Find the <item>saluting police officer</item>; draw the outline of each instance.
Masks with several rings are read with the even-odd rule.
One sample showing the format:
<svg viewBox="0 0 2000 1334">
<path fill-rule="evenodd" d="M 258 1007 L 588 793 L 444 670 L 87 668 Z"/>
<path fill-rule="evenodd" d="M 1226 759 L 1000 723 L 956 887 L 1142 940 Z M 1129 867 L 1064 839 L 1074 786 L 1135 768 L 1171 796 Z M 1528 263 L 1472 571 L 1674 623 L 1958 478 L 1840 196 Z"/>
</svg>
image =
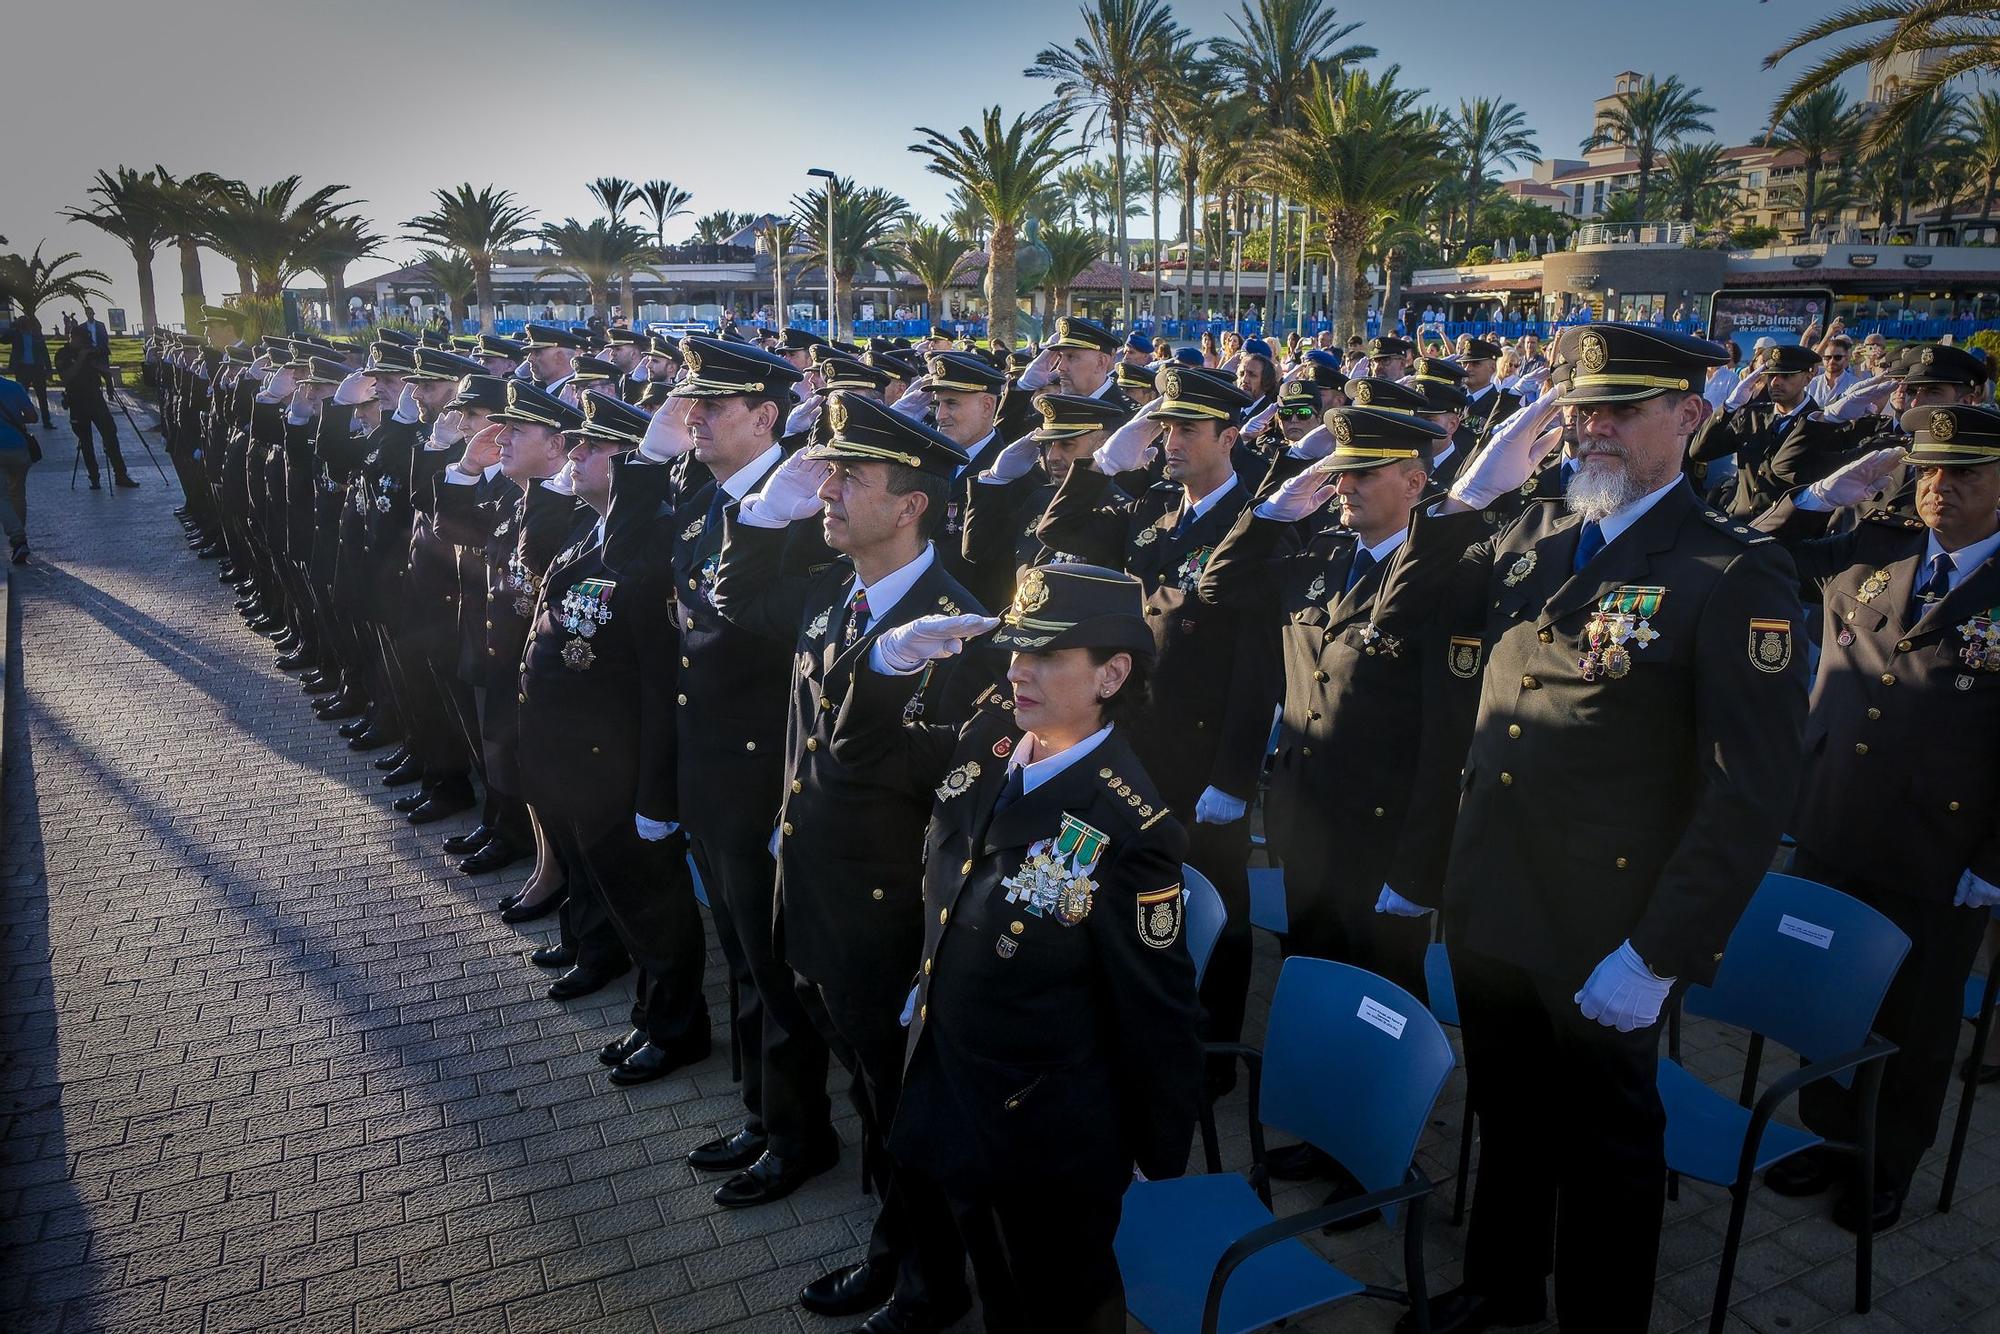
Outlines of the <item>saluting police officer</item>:
<svg viewBox="0 0 2000 1334">
<path fill-rule="evenodd" d="M 951 482 L 938 543 L 939 556 L 948 572 L 984 605 L 1002 605 L 1012 595 L 1013 565 L 973 560 L 965 537 L 978 476 L 1007 445 L 996 425 L 1000 398 L 1006 378 L 983 357 L 939 352 L 928 359 L 925 391 L 937 431 L 954 442 L 967 459 Z"/>
<path fill-rule="evenodd" d="M 1089 457 L 1128 416 L 1118 405 L 1086 397 L 1044 392 L 1033 400 L 1042 417 L 1039 426 L 992 457 L 970 490 L 963 543 L 968 562 L 979 568 L 1005 568 L 1009 600 L 1017 572 L 1024 567 L 1074 561 L 1072 555 L 1050 549 L 1038 535 L 1042 517 L 1076 460 Z M 1106 500 L 1113 503 L 1125 493 L 1108 488 Z"/>
<path fill-rule="evenodd" d="M 1803 579 L 1822 594 L 1826 615 L 1821 657 L 1806 734 L 1806 769 L 1792 830 L 1798 846 L 1793 871 L 1856 896 L 1888 916 L 1910 939 L 1910 949 L 1877 1014 L 1875 1030 L 1898 1046 L 1884 1072 L 1876 1118 L 1876 1179 L 1865 1193 L 1850 1186 L 1834 1206 L 1835 1222 L 1856 1232 L 1867 1208 L 1877 1231 L 1895 1224 L 1920 1159 L 1935 1139 L 1957 1043 L 1965 982 L 2000 890 L 2000 512 L 2000 411 L 1953 403 L 1909 409 L 1902 417 L 1912 445 L 1873 452 L 1783 501 L 1756 523 L 1789 544 Z M 1822 1148 L 1791 1158 L 1766 1172 L 1767 1183 L 1784 1195 L 1811 1195 L 1850 1178 L 1853 1168 L 1847 1155 Z M 1862 503 L 1906 464 L 1917 474 L 1915 519 L 1888 509 L 1870 511 L 1850 532 L 1816 538 L 1834 509 Z M 1858 1125 L 1852 1090 L 1809 1085 L 1801 1099 L 1805 1124 L 1828 1138 L 1853 1143 Z"/>
<path fill-rule="evenodd" d="M 1608 324 L 1564 331 L 1556 359 L 1573 367 L 1560 394 L 1508 419 L 1437 506 L 1418 510 L 1385 582 L 1363 642 L 1394 656 L 1438 614 L 1484 622 L 1481 692 L 1442 903 L 1462 1015 L 1470 1088 L 1484 1136 L 1463 1284 L 1432 1303 L 1432 1328 L 1446 1334 L 1543 1319 L 1546 1276 L 1554 1269 L 1558 1315 L 1565 1328 L 1635 1334 L 1648 1328 L 1665 1189 L 1664 1114 L 1656 1087 L 1658 1016 L 1673 985 L 1708 981 L 1738 915 L 1759 882 L 1792 806 L 1805 704 L 1805 656 L 1795 568 L 1780 545 L 1704 506 L 1680 474 L 1688 438 L 1702 418 L 1704 371 L 1724 358 L 1715 344 L 1648 328 Z M 1576 408 L 1579 468 L 1562 503 L 1543 501 L 1494 536 L 1480 510 L 1521 485 L 1562 435 L 1551 427 L 1558 401 Z"/>
<path fill-rule="evenodd" d="M 1764 511 L 1789 489 L 1816 479 L 1778 473 L 1779 446 L 1798 428 L 1813 430 L 1808 419 L 1817 406 L 1805 392 L 1820 359 L 1816 351 L 1800 345 L 1769 348 L 1762 361 L 1732 392 L 1724 411 L 1715 412 L 1690 441 L 1688 456 L 1690 465 L 1731 458 L 1736 462 L 1734 495 L 1712 498 L 1730 515 L 1744 522 Z M 1803 462 L 1804 452 L 1795 452 L 1788 459 Z"/>
</svg>

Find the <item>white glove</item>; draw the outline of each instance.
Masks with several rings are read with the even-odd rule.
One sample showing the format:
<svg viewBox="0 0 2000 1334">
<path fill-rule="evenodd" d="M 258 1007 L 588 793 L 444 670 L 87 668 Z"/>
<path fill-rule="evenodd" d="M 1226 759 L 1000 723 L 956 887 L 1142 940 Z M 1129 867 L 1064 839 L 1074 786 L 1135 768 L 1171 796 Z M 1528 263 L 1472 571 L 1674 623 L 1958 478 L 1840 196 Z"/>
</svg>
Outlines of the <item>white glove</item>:
<svg viewBox="0 0 2000 1334">
<path fill-rule="evenodd" d="M 635 826 L 638 837 L 649 842 L 657 842 L 663 840 L 680 828 L 677 822 L 654 820 L 635 812 Z"/>
<path fill-rule="evenodd" d="M 1023 371 L 1019 380 L 1020 389 L 1031 393 L 1047 387 L 1056 381 L 1058 352 L 1055 348 L 1044 348 Z"/>
<path fill-rule="evenodd" d="M 1268 499 L 1255 506 L 1255 517 L 1286 522 L 1298 522 L 1319 511 L 1334 497 L 1335 490 L 1329 474 L 1315 466 L 1307 468 L 1286 481 Z"/>
<path fill-rule="evenodd" d="M 1379 913 L 1412 918 L 1422 916 L 1434 910 L 1409 900 L 1398 894 L 1389 885 L 1384 884 L 1379 894 L 1374 910 Z"/>
<path fill-rule="evenodd" d="M 1196 802 L 1196 823 L 1202 824 L 1226 825 L 1242 819 L 1247 811 L 1247 802 L 1242 799 L 1232 796 L 1211 785 L 1205 788 Z"/>
<path fill-rule="evenodd" d="M 1898 381 L 1888 377 L 1879 377 L 1855 385 L 1824 408 L 1821 415 L 1829 420 L 1846 422 L 1877 414 L 1898 386 Z"/>
<path fill-rule="evenodd" d="M 258 396 L 259 400 L 268 403 L 283 402 L 289 398 L 295 387 L 294 372 L 288 367 L 271 372 Z"/>
<path fill-rule="evenodd" d="M 1760 369 L 1749 372 L 1741 377 L 1725 399 L 1724 410 L 1733 411 L 1747 404 L 1761 392 L 1766 371 Z"/>
<path fill-rule="evenodd" d="M 884 675 L 909 675 L 919 670 L 928 662 L 954 656 L 962 652 L 967 640 L 992 630 L 1000 624 L 999 619 L 975 614 L 929 615 L 885 631 L 876 640 L 870 655 L 870 666 Z"/>
<path fill-rule="evenodd" d="M 419 411 L 417 401 L 412 387 L 406 383 L 401 392 L 393 416 L 396 422 L 407 425 L 417 424 L 419 418 Z"/>
<path fill-rule="evenodd" d="M 788 457 L 772 474 L 761 489 L 742 500 L 738 517 L 748 525 L 760 528 L 778 528 L 820 513 L 823 507 L 817 492 L 833 472 L 830 463 L 807 460 L 805 450 L 798 450 Z"/>
<path fill-rule="evenodd" d="M 816 421 L 820 414 L 824 399 L 823 394 L 815 393 L 805 399 L 789 413 L 783 434 L 792 435 L 808 430 Z"/>
<path fill-rule="evenodd" d="M 1656 1024 L 1663 1004 L 1671 990 L 1674 979 L 1655 976 L 1627 940 L 1601 961 L 1574 999 L 1585 1017 L 1622 1032 L 1630 1032 Z"/>
<path fill-rule="evenodd" d="M 450 409 L 440 414 L 433 424 L 427 448 L 436 451 L 449 449 L 465 438 L 466 417 L 461 409 Z"/>
<path fill-rule="evenodd" d="M 923 376 L 912 382 L 902 395 L 891 406 L 892 410 L 908 418 L 921 421 L 933 406 L 934 400 L 930 387 L 932 382 L 929 376 Z"/>
<path fill-rule="evenodd" d="M 291 426 L 303 426 L 311 420 L 314 414 L 314 408 L 310 401 L 304 399 L 300 392 L 296 391 L 288 407 L 286 417 L 287 424 Z"/>
<path fill-rule="evenodd" d="M 641 456 L 654 462 L 669 462 L 691 451 L 694 443 L 685 421 L 687 409 L 683 404 L 693 400 L 671 400 L 653 413 L 637 450 Z"/>
<path fill-rule="evenodd" d="M 1904 461 L 1905 453 L 1901 447 L 1891 447 L 1866 454 L 1810 485 L 1806 490 L 1815 503 L 1806 507 L 1812 509 L 1826 509 L 1857 505 L 1875 494 L 1894 470 Z"/>
<path fill-rule="evenodd" d="M 1982 878 L 1968 868 L 1963 874 L 1957 887 L 1954 899 L 1954 906 L 1975 909 L 1988 908 L 2000 903 L 2000 887 Z"/>
<path fill-rule="evenodd" d="M 572 496 L 576 495 L 576 464 L 572 461 L 565 461 L 556 475 L 543 481 L 544 489 L 559 495 Z"/>
<path fill-rule="evenodd" d="M 1145 407 L 1133 418 L 1116 429 L 1093 453 L 1092 458 L 1097 470 L 1108 476 L 1133 471 L 1146 466 L 1152 457 L 1152 447 L 1162 429 L 1152 415 L 1161 400 L 1156 400 Z"/>
<path fill-rule="evenodd" d="M 1333 433 L 1323 424 L 1316 426 L 1286 451 L 1290 457 L 1308 460 L 1317 460 L 1325 458 L 1332 452 L 1335 442 Z"/>
<path fill-rule="evenodd" d="M 1011 483 L 1028 474 L 1040 460 L 1040 445 L 1029 433 L 1007 445 L 978 480 L 999 484 Z"/>
<path fill-rule="evenodd" d="M 343 379 L 332 396 L 334 403 L 351 406 L 356 406 L 373 400 L 375 396 L 372 378 L 366 371 L 354 371 Z"/>
<path fill-rule="evenodd" d="M 1450 497 L 1468 509 L 1483 509 L 1520 486 L 1533 476 L 1537 465 L 1560 443 L 1562 432 L 1559 426 L 1551 428 L 1559 413 L 1558 395 L 1549 395 L 1513 413 L 1493 433 L 1486 448 L 1473 457 L 1450 488 Z"/>
<path fill-rule="evenodd" d="M 1265 431 L 1276 417 L 1279 405 L 1275 401 L 1246 421 L 1241 430 L 1242 436 L 1246 438 L 1254 437 Z"/>
</svg>

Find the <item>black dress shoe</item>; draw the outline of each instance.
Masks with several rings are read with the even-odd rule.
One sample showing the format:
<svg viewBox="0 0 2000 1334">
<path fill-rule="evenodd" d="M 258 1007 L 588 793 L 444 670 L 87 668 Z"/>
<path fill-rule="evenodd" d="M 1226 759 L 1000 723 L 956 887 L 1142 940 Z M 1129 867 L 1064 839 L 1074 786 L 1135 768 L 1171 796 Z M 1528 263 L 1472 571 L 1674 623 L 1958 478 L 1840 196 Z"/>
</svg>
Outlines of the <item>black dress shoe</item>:
<svg viewBox="0 0 2000 1334">
<path fill-rule="evenodd" d="M 388 756 L 380 757 L 370 763 L 378 770 L 387 772 L 397 770 L 411 761 L 411 753 L 407 745 L 401 745 Z"/>
<path fill-rule="evenodd" d="M 609 1081 L 618 1086 L 630 1086 L 662 1078 L 678 1070 L 707 1059 L 712 1048 L 709 1030 L 705 1023 L 687 1038 L 677 1043 L 662 1045 L 648 1041 L 628 1056 L 610 1072 Z"/>
<path fill-rule="evenodd" d="M 94 491 L 102 489 L 100 479 L 96 476 L 90 476 L 87 488 Z"/>
<path fill-rule="evenodd" d="M 248 612 L 257 606 L 257 600 L 253 594 L 248 594 L 237 597 L 233 604 L 234 608 L 240 612 Z"/>
<path fill-rule="evenodd" d="M 1282 1181 L 1299 1181 L 1316 1179 L 1328 1176 L 1338 1170 L 1338 1164 L 1328 1155 L 1309 1143 L 1301 1143 L 1268 1151 L 1264 1159 L 1270 1179 Z"/>
<path fill-rule="evenodd" d="M 340 736 L 351 739 L 359 737 L 373 727 L 373 721 L 364 714 L 342 725 L 337 731 Z"/>
<path fill-rule="evenodd" d="M 396 799 L 392 806 L 398 812 L 406 815 L 418 808 L 426 799 L 421 790 L 405 795 Z"/>
<path fill-rule="evenodd" d="M 1430 1329 L 1433 1334 L 1474 1334 L 1490 1328 L 1508 1328 L 1539 1323 L 1546 1319 L 1546 1296 L 1539 1292 L 1507 1298 L 1492 1297 L 1458 1287 L 1432 1298 L 1429 1303 Z M 1396 1334 L 1410 1334 L 1416 1327 L 1413 1314 L 1406 1312 L 1395 1325 Z"/>
<path fill-rule="evenodd" d="M 768 1142 L 765 1134 L 745 1126 L 732 1134 L 705 1142 L 689 1152 L 686 1157 L 687 1164 L 701 1171 L 738 1171 L 751 1165 L 764 1153 Z"/>
<path fill-rule="evenodd" d="M 494 837 L 458 864 L 458 868 L 463 874 L 478 875 L 496 871 L 523 859 L 530 853 L 515 847 L 502 838 Z"/>
<path fill-rule="evenodd" d="M 887 1302 L 895 1287 L 896 1265 L 886 1259 L 880 1262 L 870 1259 L 848 1265 L 817 1278 L 801 1289 L 799 1302 L 808 1311 L 822 1316 L 843 1317 L 869 1312 Z"/>
<path fill-rule="evenodd" d="M 463 778 L 445 780 L 429 791 L 424 802 L 409 813 L 409 824 L 420 826 L 451 818 L 473 807 L 476 803 L 469 781 Z"/>
<path fill-rule="evenodd" d="M 349 749 L 359 752 L 368 752 L 399 744 L 401 739 L 397 734 L 371 727 L 349 741 Z"/>
<path fill-rule="evenodd" d="M 289 672 L 306 668 L 311 661 L 302 645 L 282 654 L 274 664 L 279 671 Z"/>
<path fill-rule="evenodd" d="M 475 851 L 492 837 L 492 831 L 482 823 L 470 831 L 447 837 L 443 842 L 443 850 L 449 854 L 463 856 Z M 503 902 L 502 908 L 510 905 Z"/>
<path fill-rule="evenodd" d="M 574 949 L 558 943 L 541 947 L 532 952 L 529 957 L 531 962 L 540 967 L 568 969 L 575 961 Z"/>
<path fill-rule="evenodd" d="M 586 967 L 579 965 L 571 968 L 551 983 L 546 993 L 550 1000 L 565 1000 L 588 995 L 600 990 L 628 970 L 621 968 L 614 970 Z"/>
<path fill-rule="evenodd" d="M 423 775 L 423 766 L 405 753 L 402 761 L 386 773 L 380 781 L 383 786 L 391 788 L 404 786 L 422 781 Z M 377 761 L 378 768 L 381 762 Z"/>
<path fill-rule="evenodd" d="M 360 720 L 365 714 L 366 706 L 364 702 L 355 698 L 335 695 L 315 702 L 314 709 L 317 716 L 323 720 Z"/>
<path fill-rule="evenodd" d="M 855 1334 L 938 1334 L 957 1322 L 970 1310 L 971 1300 L 969 1292 L 955 1301 L 946 1303 L 935 1300 L 920 1303 L 891 1300 L 873 1311 L 855 1330 Z"/>
<path fill-rule="evenodd" d="M 128 476 L 119 476 L 115 478 L 114 485 L 119 488 L 136 488 L 141 485 L 137 480 Z"/>
<path fill-rule="evenodd" d="M 1873 1216 L 1873 1230 L 1877 1235 L 1894 1226 L 1902 1216 L 1905 1192 L 1892 1190 L 1877 1190 L 1870 1193 L 1869 1203 Z M 1851 1185 L 1834 1204 L 1832 1218 L 1836 1225 L 1851 1233 L 1859 1234 L 1862 1221 L 1859 1205 L 1859 1194 Z"/>
<path fill-rule="evenodd" d="M 284 628 L 283 622 L 267 612 L 261 612 L 249 621 L 250 628 L 260 634 L 275 635 L 282 632 Z"/>
<path fill-rule="evenodd" d="M 514 903 L 503 906 L 500 917 L 503 922 L 513 924 L 538 920 L 558 912 L 568 898 L 568 889 L 566 884 L 539 902 L 531 905 L 521 902 L 518 897 Z"/>
<path fill-rule="evenodd" d="M 1856 1171 L 1852 1155 L 1822 1147 L 1814 1147 L 1773 1164 L 1764 1174 L 1764 1184 L 1776 1193 L 1789 1197 L 1806 1197 L 1818 1195 L 1836 1183 L 1851 1179 Z"/>
<path fill-rule="evenodd" d="M 327 696 L 339 691 L 341 687 L 337 677 L 327 675 L 323 673 L 317 673 L 301 679 L 301 690 L 309 696 Z"/>
<path fill-rule="evenodd" d="M 839 1142 L 830 1136 L 820 1146 L 797 1157 L 784 1158 L 767 1148 L 750 1167 L 725 1181 L 714 1193 L 715 1203 L 728 1208 L 750 1207 L 779 1200 L 794 1192 L 807 1181 L 835 1166 L 839 1157 Z"/>
<path fill-rule="evenodd" d="M 598 1059 L 604 1066 L 617 1066 L 634 1052 L 646 1044 L 647 1039 L 644 1033 L 635 1028 L 631 1030 L 623 1037 L 604 1044 L 598 1052 Z"/>
</svg>

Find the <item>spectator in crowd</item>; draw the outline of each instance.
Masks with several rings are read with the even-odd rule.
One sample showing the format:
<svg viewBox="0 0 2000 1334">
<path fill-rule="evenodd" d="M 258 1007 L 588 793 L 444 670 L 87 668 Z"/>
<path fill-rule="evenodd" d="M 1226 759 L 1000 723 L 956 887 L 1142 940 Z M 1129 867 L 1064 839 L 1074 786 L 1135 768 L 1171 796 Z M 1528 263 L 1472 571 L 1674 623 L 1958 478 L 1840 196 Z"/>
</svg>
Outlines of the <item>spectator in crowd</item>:
<svg viewBox="0 0 2000 1334">
<path fill-rule="evenodd" d="M 37 419 L 28 392 L 20 383 L 0 379 L 0 527 L 7 535 L 13 564 L 25 564 L 29 558 L 29 547 L 25 524 L 27 511 L 27 471 L 40 453 L 28 426 Z"/>
<path fill-rule="evenodd" d="M 9 354 L 9 373 L 23 388 L 33 390 L 38 399 L 41 419 L 45 421 L 49 418 L 48 383 L 51 367 L 49 344 L 38 319 L 33 314 L 24 314 L 14 321 L 8 334 Z"/>
</svg>

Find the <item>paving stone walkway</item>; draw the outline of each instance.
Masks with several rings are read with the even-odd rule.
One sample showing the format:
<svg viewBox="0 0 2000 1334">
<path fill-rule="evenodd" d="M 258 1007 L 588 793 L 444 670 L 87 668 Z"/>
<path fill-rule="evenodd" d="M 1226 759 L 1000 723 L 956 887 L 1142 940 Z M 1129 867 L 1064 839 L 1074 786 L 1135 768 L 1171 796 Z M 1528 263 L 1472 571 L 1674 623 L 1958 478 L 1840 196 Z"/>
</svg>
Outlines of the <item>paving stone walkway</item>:
<svg viewBox="0 0 2000 1334">
<path fill-rule="evenodd" d="M 546 937 L 501 925 L 492 904 L 520 878 L 456 875 L 438 843 L 465 822 L 414 831 L 395 816 L 367 756 L 350 754 L 231 611 L 214 569 L 186 552 L 169 509 L 177 498 L 131 442 L 138 492 L 67 490 L 73 440 L 58 428 L 31 482 L 36 563 L 15 572 L 0 884 L 0 1328 L 14 1331 L 353 1331 L 834 1330 L 792 1305 L 799 1284 L 858 1253 L 873 1207 L 859 1192 L 857 1153 L 789 1200 L 751 1212 L 719 1211 L 681 1155 L 734 1117 L 720 954 L 711 947 L 708 974 L 718 1053 L 690 1075 L 623 1092 L 608 1087 L 593 1051 L 622 1030 L 630 992 L 618 987 L 567 1007 L 548 1001 L 526 954 Z M 1824 1203 L 1755 1195 L 1729 1328 L 1755 1331 L 2000 1329 L 2000 1089 L 1981 1101 L 1954 1213 L 1933 1213 L 1942 1146 L 1920 1178 L 1906 1222 L 1878 1243 L 1876 1312 L 1851 1315 L 1851 1242 L 1824 1218 Z M 1727 1206 L 1721 1192 L 1691 1186 L 1669 1207 L 1655 1329 L 1697 1328 L 1706 1313 Z M 1400 1241 L 1380 1226 L 1321 1244 L 1365 1281 L 1400 1281 Z M 1448 1188 L 1464 1103 L 1455 1074 L 1422 1149 L 1422 1166 Z M 1690 1062 L 1718 1082 L 1734 1079 L 1742 1051 L 1725 1034 L 1690 1025 Z M 1456 1280 L 1463 1233 L 1439 1215 L 1427 1236 L 1433 1290 Z M 1395 1311 L 1365 1302 L 1299 1323 L 1306 1330 L 1387 1331 Z M 1246 1161 L 1240 1092 L 1222 1106 L 1226 1161 Z M 1268 1004 L 1276 952 L 1260 938 L 1254 1015 Z M 1280 1208 L 1318 1202 L 1294 1187 Z"/>
</svg>

